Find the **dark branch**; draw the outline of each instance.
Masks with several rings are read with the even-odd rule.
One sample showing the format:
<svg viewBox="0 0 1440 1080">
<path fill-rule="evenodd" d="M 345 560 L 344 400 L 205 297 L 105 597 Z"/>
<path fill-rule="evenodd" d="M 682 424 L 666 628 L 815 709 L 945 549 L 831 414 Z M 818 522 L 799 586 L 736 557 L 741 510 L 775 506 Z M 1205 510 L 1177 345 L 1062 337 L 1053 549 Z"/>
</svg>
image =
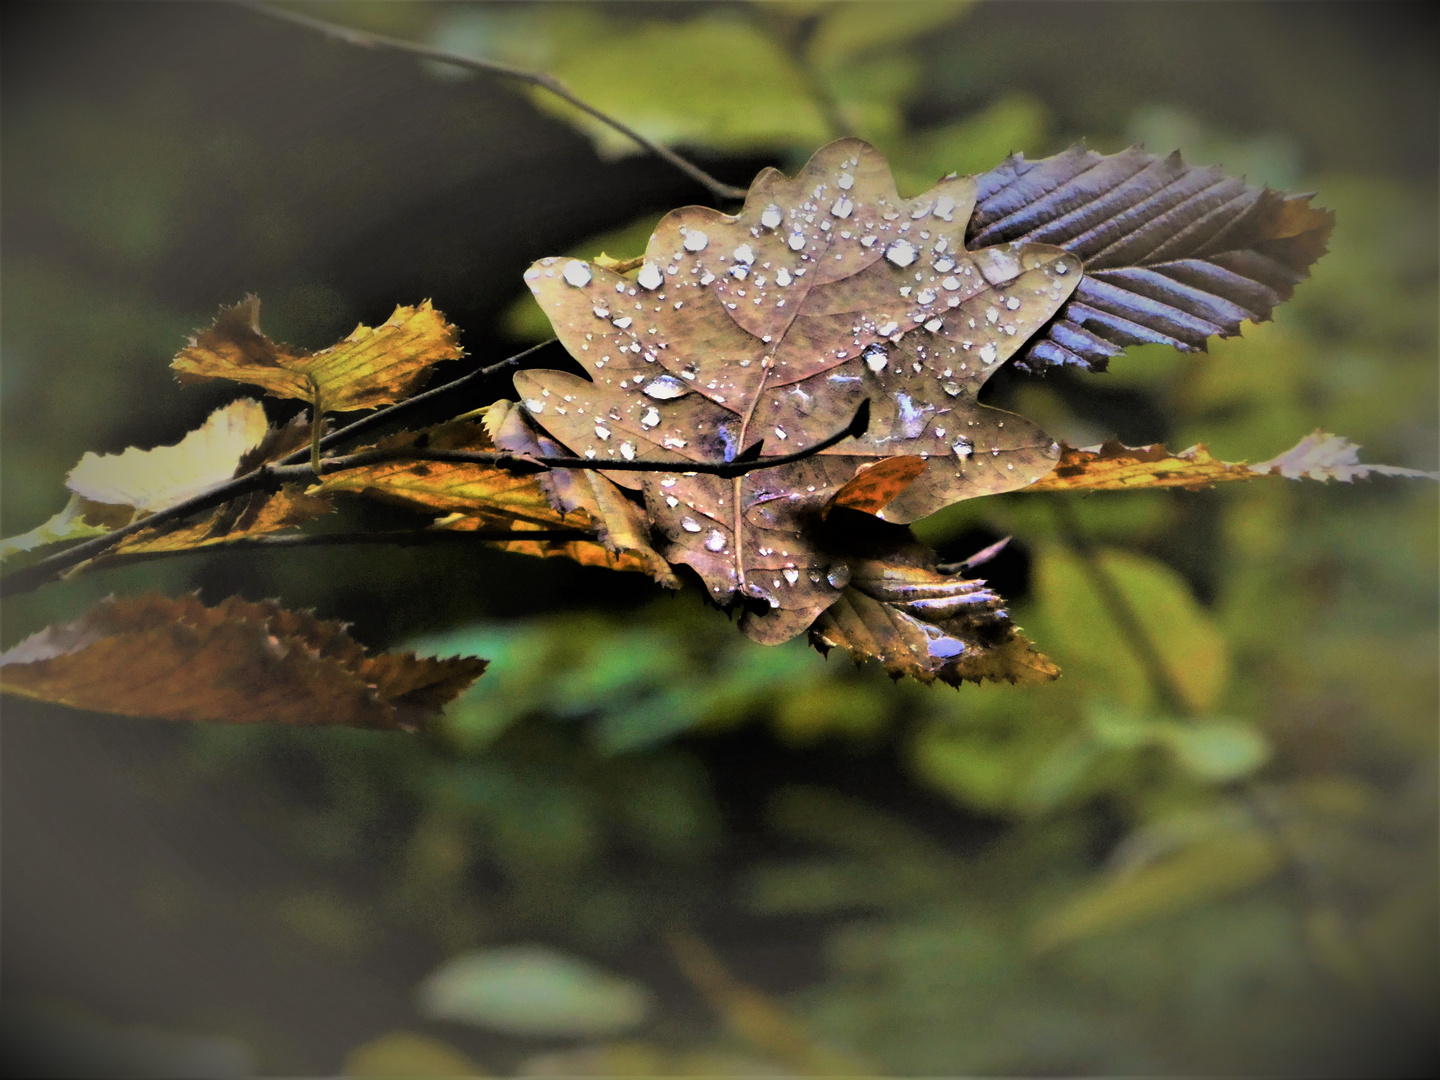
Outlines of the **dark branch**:
<svg viewBox="0 0 1440 1080">
<path fill-rule="evenodd" d="M 466 56 L 404 40 L 341 26 L 292 11 L 272 7 L 267 4 L 244 2 L 243 6 L 267 16 L 315 30 L 333 39 L 356 47 L 394 51 L 484 74 L 508 78 L 541 88 L 581 110 L 681 171 L 722 199 L 744 200 L 747 190 L 725 184 L 671 150 L 647 138 L 627 125 L 577 97 L 560 79 L 546 73 L 526 70 L 505 63 Z"/>
</svg>

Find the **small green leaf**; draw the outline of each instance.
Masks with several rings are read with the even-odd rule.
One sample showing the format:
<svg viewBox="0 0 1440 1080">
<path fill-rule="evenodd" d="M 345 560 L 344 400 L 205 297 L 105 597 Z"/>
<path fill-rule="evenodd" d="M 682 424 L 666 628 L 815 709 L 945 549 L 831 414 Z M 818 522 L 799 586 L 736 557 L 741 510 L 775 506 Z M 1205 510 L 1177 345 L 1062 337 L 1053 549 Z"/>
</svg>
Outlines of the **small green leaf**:
<svg viewBox="0 0 1440 1080">
<path fill-rule="evenodd" d="M 1160 739 L 1170 750 L 1179 764 L 1198 779 L 1220 783 L 1237 780 L 1254 772 L 1265 764 L 1270 755 L 1270 747 L 1262 734 L 1252 727 L 1237 721 L 1220 720 L 1193 724 L 1166 724 L 1161 731 Z"/>
<path fill-rule="evenodd" d="M 641 984 L 601 970 L 577 958 L 540 946 L 516 946 L 466 952 L 451 959 L 425 979 L 418 990 L 418 1010 L 429 1019 L 454 1021 L 484 1027 L 514 1035 L 537 1037 L 590 1037 L 614 1034 L 632 1029 L 644 1021 L 653 1004 L 651 993 Z"/>
</svg>

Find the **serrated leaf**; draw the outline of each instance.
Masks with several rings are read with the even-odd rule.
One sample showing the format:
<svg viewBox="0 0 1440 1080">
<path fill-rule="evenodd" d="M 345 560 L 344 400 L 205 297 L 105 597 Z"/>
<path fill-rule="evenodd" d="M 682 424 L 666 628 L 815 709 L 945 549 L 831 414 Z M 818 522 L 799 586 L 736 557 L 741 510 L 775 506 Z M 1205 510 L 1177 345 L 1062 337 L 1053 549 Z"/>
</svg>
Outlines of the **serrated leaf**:
<svg viewBox="0 0 1440 1080">
<path fill-rule="evenodd" d="M 214 411 L 204 424 L 175 445 L 142 450 L 132 447 L 117 455 L 86 453 L 68 475 L 67 488 L 92 502 L 131 507 L 142 515 L 164 510 L 232 478 L 245 455 L 260 445 L 270 429 L 261 403 L 244 397 Z"/>
<path fill-rule="evenodd" d="M 1115 155 L 1103 156 L 1078 145 L 1054 157 L 1031 161 L 1018 154 L 978 178 L 977 206 L 967 234 L 972 245 L 1035 241 L 1058 245 L 1083 259 L 1085 278 L 1045 332 L 1015 362 L 1024 371 L 1069 364 L 1099 371 L 1126 346 L 1160 342 L 1186 351 L 1203 350 L 1209 337 L 1234 337 L 1245 320 L 1266 321 L 1277 304 L 1288 298 L 1323 252 L 1335 219 L 1331 212 L 1309 207 L 1309 195 L 1289 195 L 1226 176 L 1217 168 L 1189 167 L 1177 153 L 1161 158 L 1134 147 Z"/>
<path fill-rule="evenodd" d="M 744 596 L 769 610 L 745 615 L 741 627 L 758 641 L 779 642 L 801 633 L 842 594 L 828 578 L 836 559 L 817 548 L 809 524 L 862 466 L 900 454 L 928 457 L 927 469 L 877 516 L 907 523 L 955 500 L 1016 488 L 1048 471 L 1055 449 L 1048 437 L 1020 418 L 979 406 L 974 395 L 990 374 L 1047 320 L 1075 287 L 1076 262 L 1054 248 L 1034 245 L 964 252 L 962 240 L 974 189 L 970 179 L 950 180 L 912 201 L 898 198 L 883 157 L 859 140 L 842 140 L 821 150 L 793 181 L 768 169 L 752 185 L 744 210 L 734 218 L 697 206 L 674 211 L 659 223 L 635 281 L 578 260 L 542 259 L 525 276 L 558 335 L 594 381 L 552 371 L 522 371 L 514 382 L 534 420 L 576 454 L 604 461 L 640 458 L 677 463 L 675 475 L 612 473 L 616 484 L 643 492 L 653 528 L 666 539 L 665 558 L 693 566 L 718 602 Z M 840 430 L 867 397 L 873 403 L 870 431 L 800 463 L 726 480 L 684 473 L 685 462 L 728 461 L 762 438 L 762 460 L 809 446 Z"/>
<path fill-rule="evenodd" d="M 652 996 L 642 984 L 601 970 L 577 958 L 540 946 L 513 946 L 468 952 L 452 958 L 425 979 L 418 991 L 419 1011 L 428 1018 L 472 1024 L 520 1036 L 541 1037 L 599 1036 L 630 1030 L 642 1022 L 653 1006 Z"/>
<path fill-rule="evenodd" d="M 0 691 L 88 710 L 164 719 L 245 723 L 340 724 L 371 728 L 414 729 L 483 673 L 486 661 L 474 658 L 418 659 L 412 652 L 370 655 L 346 634 L 343 624 L 321 621 L 308 613 L 287 611 L 272 601 L 253 603 L 234 597 L 208 608 L 193 595 L 174 599 L 150 594 L 104 600 L 75 622 L 46 628 L 0 656 Z"/>
<path fill-rule="evenodd" d="M 86 516 L 86 503 L 79 495 L 72 495 L 65 508 L 40 525 L 23 534 L 0 540 L 0 560 L 53 543 L 102 535 L 110 530 L 110 526 L 91 523 Z"/>
<path fill-rule="evenodd" d="M 223 308 L 212 326 L 196 334 L 170 364 L 183 384 L 206 378 L 225 378 L 262 387 L 273 396 L 313 402 L 316 387 L 320 390 L 322 411 L 345 412 L 391 404 L 412 394 L 424 385 L 434 364 L 463 356 L 456 329 L 427 301 L 416 307 L 399 306 L 386 322 L 373 329 L 361 324 L 344 341 L 315 353 L 272 341 L 259 330 L 259 300 L 252 294 L 233 307 Z"/>
<path fill-rule="evenodd" d="M 300 485 L 289 484 L 274 493 L 256 492 L 235 500 L 199 521 L 168 530 L 144 529 L 122 540 L 103 556 L 181 551 L 216 546 L 244 538 L 268 535 L 301 525 L 331 512 L 334 508 L 328 498 L 307 494 Z"/>
<path fill-rule="evenodd" d="M 1060 458 L 1053 471 L 1028 487 L 1026 491 L 1088 490 L 1135 490 L 1145 488 L 1178 487 L 1194 491 L 1220 482 L 1252 480 L 1262 476 L 1349 482 L 1377 475 L 1440 479 L 1440 473 L 1386 465 L 1365 465 L 1358 462 L 1359 447 L 1342 437 L 1315 431 L 1290 450 L 1270 460 L 1254 464 L 1216 460 L 1202 444 L 1174 454 L 1159 444 L 1130 448 L 1113 439 L 1098 446 L 1075 448 L 1062 444 Z"/>
</svg>

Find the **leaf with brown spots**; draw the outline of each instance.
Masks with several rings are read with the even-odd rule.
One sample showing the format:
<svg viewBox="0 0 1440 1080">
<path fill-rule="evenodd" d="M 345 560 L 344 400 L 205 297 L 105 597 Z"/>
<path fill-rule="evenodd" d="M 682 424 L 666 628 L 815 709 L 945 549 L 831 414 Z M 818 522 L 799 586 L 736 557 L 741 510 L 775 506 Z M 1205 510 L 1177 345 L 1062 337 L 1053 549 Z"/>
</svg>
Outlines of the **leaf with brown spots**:
<svg viewBox="0 0 1440 1080">
<path fill-rule="evenodd" d="M 1195 490 L 1220 482 L 1252 480 L 1262 476 L 1281 476 L 1291 479 L 1337 480 L 1344 482 L 1380 475 L 1438 479 L 1440 474 L 1396 466 L 1359 464 L 1359 447 L 1340 437 L 1317 431 L 1277 458 L 1254 464 L 1216 460 L 1202 444 L 1174 454 L 1161 445 L 1129 447 L 1113 440 L 1098 446 L 1076 449 L 1065 445 L 1054 471 L 1027 487 L 1028 492 L 1083 490 L 1133 490 L 1173 487 Z"/>
<path fill-rule="evenodd" d="M 1128 345 L 1163 342 L 1184 351 L 1204 350 L 1209 337 L 1239 335 L 1243 321 L 1268 321 L 1275 306 L 1287 298 L 1325 250 L 1335 215 L 1309 206 L 1310 195 L 1290 195 L 1224 175 L 1218 168 L 1188 166 L 1177 152 L 1162 158 L 1135 147 L 1106 157 L 1078 145 L 1053 157 L 1030 162 L 1018 154 L 976 179 L 979 193 L 967 234 L 971 246 L 1029 242 L 1056 244 L 1083 260 L 1084 278 L 1056 317 L 1014 363 L 1024 371 L 1068 364 L 1099 372 Z"/>
<path fill-rule="evenodd" d="M 416 730 L 483 672 L 487 662 L 478 658 L 424 659 L 407 652 L 368 656 L 339 623 L 321 621 L 308 613 L 287 611 L 272 601 L 253 603 L 234 597 L 208 608 L 192 595 L 176 599 L 151 594 L 103 601 L 73 623 L 51 627 L 31 636 L 0 657 L 0 691 L 88 710 L 162 719 L 247 723 L 336 724 L 385 729 Z"/>
<path fill-rule="evenodd" d="M 830 500 L 866 467 L 899 455 L 927 458 L 927 468 L 875 514 L 890 522 L 910 522 L 957 500 L 1019 488 L 1049 471 L 1058 449 L 1043 432 L 1019 417 L 977 404 L 976 394 L 988 377 L 1060 308 L 1079 280 L 1079 261 L 1053 246 L 1022 243 L 966 252 L 963 240 L 976 189 L 971 178 L 948 179 L 914 200 L 898 196 L 885 159 L 865 143 L 849 138 L 822 148 L 793 180 L 774 170 L 762 171 L 737 217 L 696 206 L 673 211 L 660 222 L 634 280 L 579 260 L 544 259 L 525 276 L 560 339 L 591 379 L 554 371 L 524 371 L 514 379 L 528 412 L 560 445 L 597 463 L 637 459 L 676 462 L 675 474 L 609 472 L 615 484 L 642 493 L 665 558 L 695 568 L 716 601 L 750 600 L 741 628 L 756 641 L 780 642 L 805 631 L 844 591 L 831 582 L 837 557 L 818 543 L 814 531 Z M 800 462 L 727 479 L 686 474 L 685 463 L 727 461 L 762 439 L 760 461 L 805 448 L 842 429 L 866 398 L 872 407 L 869 431 Z"/>
<path fill-rule="evenodd" d="M 427 300 L 418 307 L 397 307 L 391 317 L 377 329 L 359 325 L 343 342 L 314 353 L 274 342 L 259 331 L 259 299 L 250 295 L 235 306 L 222 309 L 214 324 L 196 335 L 170 364 L 183 384 L 206 378 L 225 378 L 263 387 L 270 395 L 312 402 L 318 386 L 322 411 L 341 412 L 372 408 L 400 401 L 419 390 L 429 378 L 433 364 L 462 357 L 457 332 Z"/>
</svg>

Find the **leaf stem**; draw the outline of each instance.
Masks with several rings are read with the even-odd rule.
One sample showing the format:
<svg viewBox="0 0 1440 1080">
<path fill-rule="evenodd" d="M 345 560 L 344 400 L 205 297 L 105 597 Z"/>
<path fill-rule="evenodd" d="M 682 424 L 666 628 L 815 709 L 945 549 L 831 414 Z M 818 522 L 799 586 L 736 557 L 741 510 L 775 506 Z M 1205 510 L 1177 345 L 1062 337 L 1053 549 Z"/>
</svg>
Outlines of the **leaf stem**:
<svg viewBox="0 0 1440 1080">
<path fill-rule="evenodd" d="M 476 72 L 530 84 L 546 91 L 584 112 L 668 163 L 703 186 L 719 199 L 744 200 L 747 190 L 726 184 L 666 147 L 654 142 L 622 122 L 581 99 L 558 78 L 547 73 L 523 69 L 506 63 L 458 54 L 405 40 L 342 26 L 306 15 L 260 3 L 241 1 L 243 6 L 258 13 L 316 31 L 330 38 L 355 47 L 398 52 Z"/>
</svg>

